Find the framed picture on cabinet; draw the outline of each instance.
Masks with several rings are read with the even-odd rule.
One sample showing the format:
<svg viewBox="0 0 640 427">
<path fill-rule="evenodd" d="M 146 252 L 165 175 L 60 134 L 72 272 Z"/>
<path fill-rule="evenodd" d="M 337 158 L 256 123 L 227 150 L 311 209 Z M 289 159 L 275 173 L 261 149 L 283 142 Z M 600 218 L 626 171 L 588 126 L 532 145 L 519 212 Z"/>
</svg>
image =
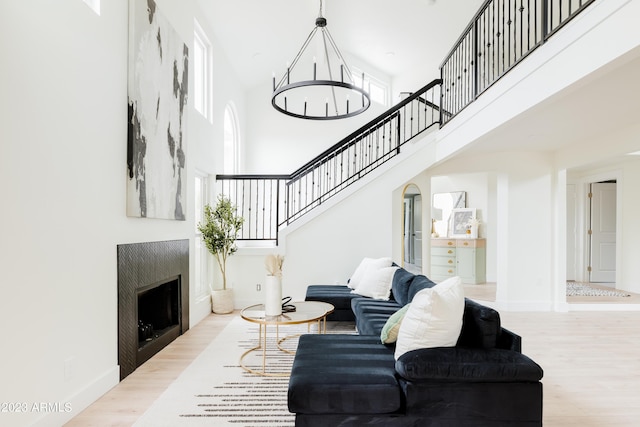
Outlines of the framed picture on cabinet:
<svg viewBox="0 0 640 427">
<path fill-rule="evenodd" d="M 451 237 L 470 237 L 470 233 L 466 232 L 470 229 L 472 219 L 476 218 L 476 208 L 459 208 L 457 209 L 453 209 L 451 217 L 450 232 Z"/>
</svg>

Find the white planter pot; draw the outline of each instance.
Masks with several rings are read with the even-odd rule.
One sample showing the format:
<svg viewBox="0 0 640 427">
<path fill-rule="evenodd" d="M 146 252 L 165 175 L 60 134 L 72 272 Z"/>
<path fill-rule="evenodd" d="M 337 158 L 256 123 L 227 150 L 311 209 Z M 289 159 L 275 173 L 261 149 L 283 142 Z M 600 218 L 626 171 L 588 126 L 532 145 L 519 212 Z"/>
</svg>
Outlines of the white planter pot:
<svg viewBox="0 0 640 427">
<path fill-rule="evenodd" d="M 274 276 L 266 276 L 265 281 L 265 316 L 276 316 L 282 314 L 282 293 L 281 278 Z"/>
<path fill-rule="evenodd" d="M 234 296 L 233 289 L 224 289 L 222 290 L 213 290 L 211 293 L 212 308 L 212 312 L 219 314 L 227 314 L 233 312 L 234 308 L 234 302 L 233 298 Z"/>
</svg>

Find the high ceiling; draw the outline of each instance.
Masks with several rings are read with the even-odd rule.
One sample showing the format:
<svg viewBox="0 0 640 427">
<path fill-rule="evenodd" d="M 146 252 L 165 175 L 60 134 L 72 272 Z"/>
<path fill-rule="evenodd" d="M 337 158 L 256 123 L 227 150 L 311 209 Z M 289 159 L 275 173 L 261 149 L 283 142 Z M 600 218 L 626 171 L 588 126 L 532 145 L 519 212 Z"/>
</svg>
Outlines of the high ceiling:
<svg viewBox="0 0 640 427">
<path fill-rule="evenodd" d="M 396 91 L 414 91 L 438 76 L 440 64 L 485 0 L 328 0 L 322 0 L 329 30 L 348 62 L 355 59 L 385 74 L 394 81 Z M 635 122 L 640 108 L 640 80 L 635 77 L 640 74 L 640 51 L 634 54 L 566 89 L 537 107 L 491 132 L 467 151 L 468 155 L 514 149 L 525 150 L 555 151 L 578 140 L 610 132 L 620 126 Z M 207 26 L 215 35 L 246 88 L 269 84 L 273 73 L 281 73 L 298 51 L 312 29 L 319 12 L 320 0 L 197 0 L 208 19 Z M 620 161 L 622 153 L 612 153 L 612 157 L 601 162 Z M 514 147 L 513 134 L 527 135 Z"/>
<path fill-rule="evenodd" d="M 438 75 L 438 67 L 464 29 L 478 10 L 484 0 L 323 0 L 324 15 L 328 23 L 327 27 L 348 62 L 353 58 L 378 70 L 393 79 L 399 79 L 404 87 L 397 87 L 397 91 L 412 91 L 427 83 Z M 315 20 L 320 10 L 320 0 L 197 0 L 208 19 L 208 26 L 221 44 L 230 62 L 247 88 L 270 82 L 272 73 L 280 73 L 296 54 L 315 25 Z M 363 70 L 369 74 L 375 74 L 374 70 Z"/>
</svg>

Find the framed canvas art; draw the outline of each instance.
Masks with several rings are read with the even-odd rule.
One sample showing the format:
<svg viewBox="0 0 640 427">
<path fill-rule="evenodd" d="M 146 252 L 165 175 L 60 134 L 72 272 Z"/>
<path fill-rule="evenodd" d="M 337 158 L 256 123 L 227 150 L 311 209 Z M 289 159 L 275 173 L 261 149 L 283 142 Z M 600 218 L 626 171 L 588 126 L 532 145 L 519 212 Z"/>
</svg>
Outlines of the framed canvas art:
<svg viewBox="0 0 640 427">
<path fill-rule="evenodd" d="M 451 237 L 469 237 L 467 231 L 470 227 L 472 219 L 476 218 L 476 208 L 459 208 L 452 210 L 451 221 Z"/>
<path fill-rule="evenodd" d="M 158 9 L 154 0 L 130 0 L 129 21 L 128 108 L 128 138 L 127 165 L 128 169 L 127 190 L 127 216 L 185 220 L 186 176 L 185 164 L 186 160 L 185 142 L 188 90 L 188 48 Z"/>
</svg>

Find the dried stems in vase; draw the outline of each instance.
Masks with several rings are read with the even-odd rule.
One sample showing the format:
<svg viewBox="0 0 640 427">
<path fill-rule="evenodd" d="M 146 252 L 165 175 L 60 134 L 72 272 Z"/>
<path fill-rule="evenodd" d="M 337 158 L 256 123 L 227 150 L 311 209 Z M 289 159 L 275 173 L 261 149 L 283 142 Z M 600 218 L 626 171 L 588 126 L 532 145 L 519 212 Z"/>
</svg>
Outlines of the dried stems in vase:
<svg viewBox="0 0 640 427">
<path fill-rule="evenodd" d="M 269 276 L 273 276 L 281 278 L 282 276 L 282 269 L 284 258 L 282 255 L 270 254 L 265 257 L 265 265 L 267 272 Z"/>
</svg>

